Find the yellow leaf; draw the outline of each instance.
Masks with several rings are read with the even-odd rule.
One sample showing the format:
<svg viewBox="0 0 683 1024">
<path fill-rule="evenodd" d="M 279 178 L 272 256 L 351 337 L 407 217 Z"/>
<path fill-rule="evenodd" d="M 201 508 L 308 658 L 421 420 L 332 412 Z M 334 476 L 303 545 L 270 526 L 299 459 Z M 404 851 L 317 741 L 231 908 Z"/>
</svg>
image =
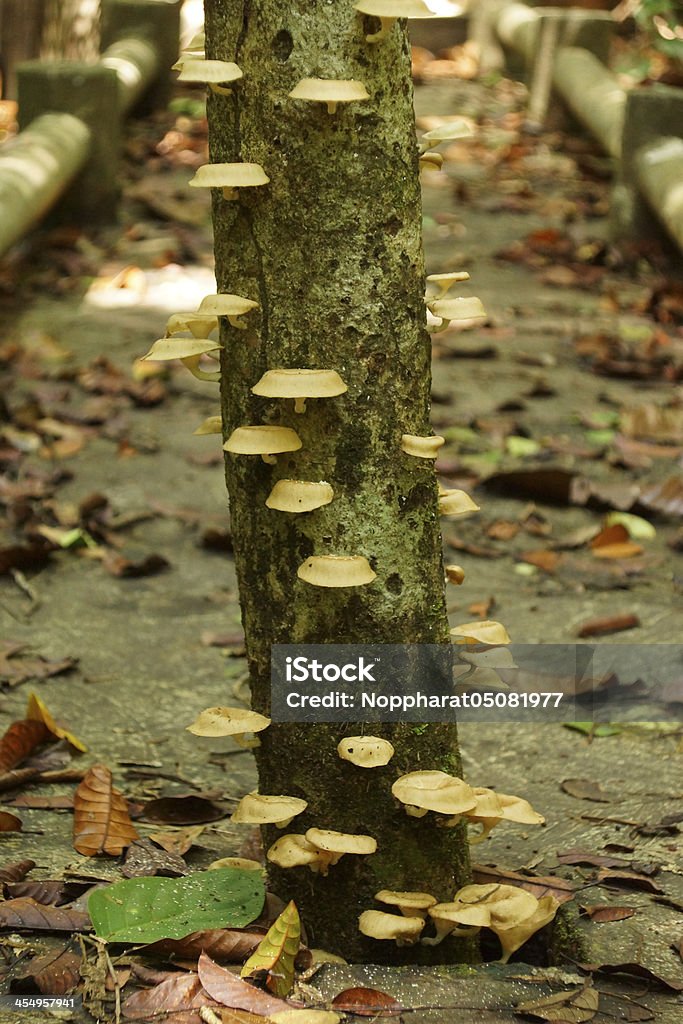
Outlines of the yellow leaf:
<svg viewBox="0 0 683 1024">
<path fill-rule="evenodd" d="M 65 740 L 71 746 L 79 752 L 87 752 L 87 746 L 75 736 L 57 723 L 40 697 L 31 691 L 28 698 L 26 718 L 42 722 L 50 733 L 56 738 Z"/>
<path fill-rule="evenodd" d="M 295 903 L 291 900 L 269 930 L 253 954 L 245 963 L 240 973 L 241 977 L 251 977 L 261 972 L 266 972 L 267 977 L 266 984 L 267 990 L 279 997 L 284 998 L 290 993 L 294 982 L 294 961 L 299 949 L 301 933 L 301 923 Z"/>
</svg>

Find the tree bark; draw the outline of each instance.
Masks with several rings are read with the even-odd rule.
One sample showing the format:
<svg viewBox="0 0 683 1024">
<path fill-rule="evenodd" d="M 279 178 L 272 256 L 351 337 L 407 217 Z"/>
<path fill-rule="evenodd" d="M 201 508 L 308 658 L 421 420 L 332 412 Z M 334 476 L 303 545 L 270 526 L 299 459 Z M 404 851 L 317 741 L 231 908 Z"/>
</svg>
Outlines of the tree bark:
<svg viewBox="0 0 683 1024">
<path fill-rule="evenodd" d="M 278 424 L 294 428 L 304 442 L 300 451 L 278 457 L 275 467 L 254 456 L 226 455 L 226 475 L 254 710 L 269 713 L 271 644 L 309 643 L 448 643 L 434 462 L 407 456 L 400 449 L 401 434 L 430 434 L 430 344 L 425 325 L 421 206 L 406 23 L 397 23 L 383 42 L 368 45 L 364 36 L 379 24 L 357 14 L 347 0 L 206 0 L 207 57 L 235 61 L 245 73 L 230 97 L 210 95 L 208 104 L 211 162 L 248 161 L 263 165 L 271 184 L 241 191 L 238 201 L 226 201 L 213 190 L 217 289 L 255 299 L 261 308 L 247 317 L 248 329 L 223 328 L 222 411 L 225 437 L 242 424 Z M 388 767 L 366 770 L 340 760 L 335 750 L 340 738 L 363 731 L 363 725 L 274 725 L 262 733 L 257 756 L 260 792 L 303 796 L 310 805 L 285 831 L 301 833 L 311 826 L 375 836 L 379 852 L 369 857 L 346 856 L 323 878 L 304 868 L 271 871 L 272 886 L 284 899 L 296 899 L 312 944 L 363 960 L 463 959 L 469 954 L 463 942 L 403 950 L 359 935 L 356 919 L 380 888 L 424 890 L 446 901 L 468 878 L 467 845 L 461 829 L 435 828 L 432 818 L 410 819 L 391 797 L 390 785 L 401 773 L 428 768 L 461 774 L 454 724 L 373 726 L 370 732 L 390 739 L 397 751 Z M 308 401 L 306 414 L 295 415 L 292 402 L 255 397 L 250 390 L 266 369 L 279 368 L 332 368 L 342 376 L 349 390 L 341 397 Z M 371 585 L 333 590 L 314 587 L 297 578 L 297 569 L 311 554 L 365 555 L 378 576 Z M 290 514 L 268 509 L 264 503 L 276 479 L 327 480 L 335 489 L 332 503 L 308 514 Z M 331 116 L 323 104 L 291 100 L 287 94 L 305 77 L 356 79 L 365 83 L 370 100 L 343 105 Z M 264 836 L 268 845 L 283 833 L 270 827 Z"/>
</svg>

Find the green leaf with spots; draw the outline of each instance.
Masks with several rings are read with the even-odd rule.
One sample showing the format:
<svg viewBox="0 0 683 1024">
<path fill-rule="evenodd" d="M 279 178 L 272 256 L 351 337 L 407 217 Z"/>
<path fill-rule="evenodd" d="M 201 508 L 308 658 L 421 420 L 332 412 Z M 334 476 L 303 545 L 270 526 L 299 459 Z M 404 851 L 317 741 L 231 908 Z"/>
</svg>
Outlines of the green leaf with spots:
<svg viewBox="0 0 683 1024">
<path fill-rule="evenodd" d="M 179 939 L 193 932 L 218 928 L 241 928 L 249 924 L 259 916 L 264 903 L 265 891 L 260 872 L 231 868 L 225 868 L 198 873 L 184 878 L 146 877 L 128 879 L 94 891 L 88 901 L 88 909 L 96 934 L 107 942 L 150 943 L 166 938 Z"/>
</svg>

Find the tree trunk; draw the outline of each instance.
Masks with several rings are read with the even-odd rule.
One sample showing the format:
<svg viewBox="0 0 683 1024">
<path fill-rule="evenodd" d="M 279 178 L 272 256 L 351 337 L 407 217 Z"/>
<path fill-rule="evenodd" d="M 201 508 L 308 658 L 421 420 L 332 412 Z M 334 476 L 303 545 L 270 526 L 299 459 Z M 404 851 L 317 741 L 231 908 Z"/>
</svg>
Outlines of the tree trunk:
<svg viewBox="0 0 683 1024">
<path fill-rule="evenodd" d="M 269 713 L 271 644 L 448 643 L 434 462 L 402 453 L 401 434 L 430 434 L 430 345 L 425 323 L 421 207 L 407 35 L 401 22 L 377 45 L 364 40 L 379 23 L 356 14 L 350 2 L 304 0 L 206 0 L 207 57 L 236 61 L 245 74 L 230 97 L 209 95 L 211 162 L 247 161 L 263 165 L 271 184 L 239 192 L 239 201 L 227 201 L 214 189 L 214 223 L 218 290 L 254 298 L 261 308 L 247 317 L 248 329 L 223 328 L 222 409 L 225 437 L 242 424 L 279 424 L 296 429 L 304 446 L 267 466 L 258 456 L 226 455 L 226 475 L 254 710 Z M 390 739 L 397 751 L 389 766 L 367 770 L 340 760 L 335 749 L 341 737 L 363 732 L 363 725 L 274 725 L 262 733 L 257 758 L 261 793 L 303 796 L 310 805 L 285 831 L 301 833 L 311 826 L 375 836 L 379 851 L 370 857 L 346 856 L 322 878 L 303 868 L 271 871 L 272 886 L 284 899 L 296 899 L 311 942 L 357 959 L 465 958 L 463 942 L 404 950 L 359 935 L 358 913 L 374 907 L 373 894 L 380 888 L 425 890 L 446 901 L 468 878 L 467 845 L 461 829 L 435 828 L 431 818 L 410 819 L 391 797 L 390 785 L 401 773 L 428 768 L 461 774 L 454 724 L 373 726 L 370 732 Z M 349 386 L 346 395 L 309 401 L 305 415 L 296 415 L 291 401 L 259 399 L 250 391 L 267 368 L 334 368 Z M 314 587 L 297 578 L 297 569 L 311 554 L 365 555 L 378 576 L 370 585 L 333 590 Z M 328 480 L 335 490 L 333 503 L 309 513 L 291 514 L 268 509 L 264 503 L 276 479 Z M 344 105 L 331 115 L 323 104 L 290 99 L 287 94 L 305 77 L 356 79 L 365 83 L 371 99 Z M 283 832 L 269 827 L 264 838 L 269 845 Z"/>
</svg>

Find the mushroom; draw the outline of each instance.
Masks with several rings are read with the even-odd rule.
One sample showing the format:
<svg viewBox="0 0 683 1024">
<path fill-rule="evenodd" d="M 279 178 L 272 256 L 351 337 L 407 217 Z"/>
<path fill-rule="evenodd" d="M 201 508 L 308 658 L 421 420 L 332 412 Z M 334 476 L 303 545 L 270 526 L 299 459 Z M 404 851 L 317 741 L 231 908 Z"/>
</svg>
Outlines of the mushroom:
<svg viewBox="0 0 683 1024">
<path fill-rule="evenodd" d="M 458 489 L 446 489 L 440 491 L 438 498 L 438 507 L 440 515 L 461 515 L 475 511 L 479 511 L 480 508 L 465 491 Z"/>
<path fill-rule="evenodd" d="M 350 736 L 341 740 L 337 746 L 337 751 L 340 758 L 360 767 L 367 768 L 379 767 L 388 764 L 395 752 L 393 745 L 387 740 L 379 737 L 371 736 Z"/>
<path fill-rule="evenodd" d="M 268 184 L 270 180 L 261 165 L 253 163 L 241 162 L 234 163 L 216 163 L 203 165 L 198 168 L 194 176 L 188 183 L 192 187 L 222 188 L 223 198 L 231 201 L 238 199 L 238 188 L 255 187 Z"/>
<path fill-rule="evenodd" d="M 202 355 L 216 351 L 222 348 L 219 343 L 208 339 L 194 338 L 172 338 L 164 337 L 155 341 L 148 352 L 141 359 L 152 361 L 169 361 L 178 359 L 198 379 L 203 380 L 216 381 L 220 380 L 220 372 L 210 372 L 199 369 L 199 363 Z"/>
<path fill-rule="evenodd" d="M 290 98 L 313 102 L 320 102 L 325 103 L 329 114 L 335 114 L 338 104 L 366 100 L 370 98 L 364 83 L 355 80 L 304 78 L 298 82 L 292 91 L 288 94 Z"/>
<path fill-rule="evenodd" d="M 230 819 L 233 823 L 259 825 L 272 824 L 279 828 L 284 828 L 292 821 L 294 817 L 303 812 L 308 805 L 307 801 L 299 798 L 283 795 L 279 796 L 263 795 L 254 791 L 248 794 L 240 800 Z"/>
<path fill-rule="evenodd" d="M 444 142 L 464 138 L 472 137 L 474 133 L 469 122 L 462 118 L 443 124 L 423 134 L 421 140 L 421 146 L 424 151 L 434 148 Z"/>
<path fill-rule="evenodd" d="M 483 831 L 469 840 L 472 845 L 477 844 L 485 840 L 492 830 L 500 821 L 505 820 L 523 824 L 533 824 L 540 825 L 545 823 L 545 818 L 533 809 L 530 803 L 522 798 L 511 795 L 498 793 L 486 788 L 474 788 L 477 801 L 475 807 L 466 813 L 467 820 L 476 823 L 481 823 Z"/>
<path fill-rule="evenodd" d="M 198 314 L 210 315 L 216 318 L 221 317 L 226 317 L 231 325 L 238 329 L 246 329 L 246 325 L 239 317 L 259 307 L 258 303 L 242 296 L 226 293 L 219 293 L 214 295 L 208 295 L 202 300 L 198 309 Z"/>
<path fill-rule="evenodd" d="M 439 153 L 429 151 L 419 154 L 419 167 L 420 171 L 429 169 L 439 171 L 442 169 L 444 161 L 443 155 Z"/>
<path fill-rule="evenodd" d="M 375 43 L 384 39 L 395 22 L 399 19 L 421 18 L 421 19 L 434 17 L 434 12 L 420 0 L 357 0 L 353 8 L 360 13 L 378 18 L 381 24 L 380 30 L 373 34 L 368 34 L 365 38 L 367 43 Z"/>
<path fill-rule="evenodd" d="M 485 318 L 487 314 L 480 299 L 476 297 L 460 297 L 452 299 L 439 298 L 428 302 L 428 307 L 432 314 L 441 319 L 441 325 L 431 328 L 431 333 L 438 333 L 447 329 L 452 321 L 467 321 Z"/>
<path fill-rule="evenodd" d="M 224 450 L 235 454 L 250 455 L 260 455 L 265 463 L 276 464 L 276 454 L 299 450 L 302 446 L 301 440 L 293 429 L 279 426 L 258 425 L 238 427 L 234 430 L 223 446 Z"/>
<path fill-rule="evenodd" d="M 456 892 L 452 903 L 437 904 L 429 909 L 428 913 L 434 922 L 437 934 L 435 938 L 424 939 L 422 943 L 435 946 L 462 924 L 476 929 L 488 927 L 495 931 L 498 925 L 509 921 L 516 923 L 534 914 L 537 908 L 538 902 L 532 894 L 518 887 L 493 883 L 467 885 Z"/>
<path fill-rule="evenodd" d="M 222 434 L 222 419 L 221 415 L 215 415 L 206 418 L 193 432 L 194 435 L 201 436 L 212 434 Z"/>
<path fill-rule="evenodd" d="M 504 626 L 495 620 L 479 620 L 458 625 L 449 630 L 450 635 L 460 638 L 454 642 L 460 644 L 468 644 L 481 643 L 493 645 L 508 644 L 512 642 Z"/>
<path fill-rule="evenodd" d="M 369 855 L 375 853 L 377 848 L 377 842 L 373 837 L 363 834 L 352 834 L 314 828 L 309 828 L 305 834 L 306 840 L 318 850 L 320 855 L 320 873 L 326 876 L 329 867 L 337 864 L 341 857 L 348 854 L 361 855 Z"/>
<path fill-rule="evenodd" d="M 290 479 L 281 479 L 274 486 L 265 502 L 268 508 L 291 513 L 303 513 L 311 511 L 328 504 L 333 500 L 334 492 L 330 484 L 325 481 L 305 481 Z"/>
<path fill-rule="evenodd" d="M 270 725 L 271 719 L 251 710 L 238 707 L 213 707 L 203 710 L 192 724 L 185 728 L 196 736 L 209 737 L 219 737 L 232 736 L 240 746 L 249 749 L 261 745 L 257 736 L 250 740 L 245 739 L 246 734 L 260 732 Z"/>
<path fill-rule="evenodd" d="M 423 945 L 438 945 L 449 935 L 453 934 L 457 936 L 468 936 L 477 933 L 481 927 L 488 923 L 489 916 L 488 912 L 484 912 L 485 919 L 481 925 L 462 925 L 462 910 L 460 904 L 456 902 L 450 903 L 437 903 L 428 909 L 428 913 L 436 933 L 434 937 L 426 937 L 421 940 Z"/>
<path fill-rule="evenodd" d="M 409 816 L 422 818 L 430 810 L 443 815 L 460 815 L 475 807 L 476 801 L 472 788 L 462 780 L 438 770 L 412 772 L 398 778 L 392 786 L 392 793 L 396 799 L 405 805 L 404 809 Z"/>
<path fill-rule="evenodd" d="M 444 567 L 444 570 L 447 582 L 460 586 L 464 582 L 465 574 L 463 567 L 455 564 L 449 564 Z"/>
<path fill-rule="evenodd" d="M 469 273 L 464 271 L 452 272 L 432 274 L 427 276 L 426 281 L 430 284 L 434 284 L 439 290 L 438 298 L 442 299 L 454 284 L 466 281 L 470 279 Z"/>
<path fill-rule="evenodd" d="M 168 319 L 166 326 L 166 335 L 171 336 L 188 330 L 196 338 L 207 339 L 210 333 L 218 327 L 218 320 L 216 316 L 208 315 L 203 313 L 191 312 L 189 313 L 174 313 Z"/>
<path fill-rule="evenodd" d="M 264 872 L 264 867 L 259 861 L 247 858 L 237 857 L 229 857 L 221 858 L 211 862 L 208 866 L 206 870 L 217 870 L 225 868 L 231 868 L 243 870 Z"/>
<path fill-rule="evenodd" d="M 214 92 L 223 95 L 230 95 L 232 90 L 219 84 L 220 83 L 237 81 L 243 77 L 243 72 L 235 63 L 218 60 L 207 60 L 198 55 L 188 55 L 182 59 L 178 81 L 204 83 Z"/>
<path fill-rule="evenodd" d="M 359 916 L 358 923 L 361 933 L 374 939 L 395 941 L 397 946 L 414 945 L 424 927 L 424 920 L 420 917 L 405 917 L 374 910 L 366 910 Z"/>
<path fill-rule="evenodd" d="M 310 585 L 329 588 L 354 587 L 369 584 L 376 578 L 376 574 L 364 556 L 325 555 L 310 557 L 297 569 L 297 577 Z"/>
<path fill-rule="evenodd" d="M 420 458 L 433 459 L 437 457 L 438 451 L 445 443 L 445 438 L 438 435 L 424 436 L 408 434 L 403 434 L 401 440 L 401 447 L 402 451 L 409 455 Z"/>
<path fill-rule="evenodd" d="M 251 392 L 259 396 L 271 398 L 294 399 L 294 412 L 302 415 L 306 408 L 306 399 L 311 398 L 325 398 L 338 396 L 346 392 L 348 387 L 336 371 L 324 369 L 274 369 L 265 372 L 257 383 L 251 388 Z"/>
<path fill-rule="evenodd" d="M 315 874 L 321 867 L 320 851 L 308 841 L 304 835 L 296 834 L 288 834 L 278 839 L 268 850 L 266 856 L 268 861 L 284 869 L 302 866 L 308 866 Z"/>
<path fill-rule="evenodd" d="M 501 920 L 493 920 L 489 926 L 497 936 L 501 944 L 503 956 L 499 959 L 501 963 L 507 963 L 511 955 L 518 949 L 534 934 L 551 921 L 555 917 L 560 902 L 549 894 L 537 901 L 537 906 L 533 914 L 519 921 L 510 916 L 511 923 Z"/>
<path fill-rule="evenodd" d="M 434 906 L 437 902 L 435 897 L 427 893 L 416 891 L 400 891 L 382 890 L 373 897 L 378 901 L 388 905 L 398 907 L 402 915 L 406 917 L 418 917 L 424 920 L 430 907 Z"/>
</svg>

